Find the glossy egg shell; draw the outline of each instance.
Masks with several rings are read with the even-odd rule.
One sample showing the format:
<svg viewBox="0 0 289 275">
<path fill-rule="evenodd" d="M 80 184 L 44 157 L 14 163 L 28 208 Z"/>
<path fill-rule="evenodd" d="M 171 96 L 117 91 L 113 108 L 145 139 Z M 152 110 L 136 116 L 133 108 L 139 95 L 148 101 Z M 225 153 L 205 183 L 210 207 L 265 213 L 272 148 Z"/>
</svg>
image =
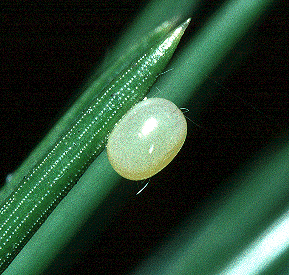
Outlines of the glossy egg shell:
<svg viewBox="0 0 289 275">
<path fill-rule="evenodd" d="M 187 133 L 187 125 L 186 120 L 182 112 L 175 104 L 168 100 L 160 98 L 151 98 L 140 102 L 127 112 L 127 113 L 118 123 L 112 131 L 108 139 L 107 148 L 108 158 L 115 171 L 123 177 L 132 180 L 141 180 L 151 177 L 168 165 L 177 154 L 181 148 L 185 140 Z"/>
</svg>

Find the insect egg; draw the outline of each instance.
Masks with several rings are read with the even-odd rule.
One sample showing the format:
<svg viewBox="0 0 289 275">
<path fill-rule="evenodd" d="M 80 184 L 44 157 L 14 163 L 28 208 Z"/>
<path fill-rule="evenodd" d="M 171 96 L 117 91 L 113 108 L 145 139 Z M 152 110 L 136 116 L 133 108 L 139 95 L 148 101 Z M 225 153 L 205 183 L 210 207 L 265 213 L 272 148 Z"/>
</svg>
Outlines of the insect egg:
<svg viewBox="0 0 289 275">
<path fill-rule="evenodd" d="M 141 180 L 151 177 L 168 165 L 177 154 L 181 148 L 185 140 L 187 133 L 187 125 L 186 120 L 182 112 L 175 104 L 168 100 L 160 98 L 151 98 L 140 102 L 130 109 L 127 113 L 117 124 L 110 134 L 107 145 L 107 152 L 109 161 L 116 172 L 125 178 L 132 180 Z"/>
</svg>

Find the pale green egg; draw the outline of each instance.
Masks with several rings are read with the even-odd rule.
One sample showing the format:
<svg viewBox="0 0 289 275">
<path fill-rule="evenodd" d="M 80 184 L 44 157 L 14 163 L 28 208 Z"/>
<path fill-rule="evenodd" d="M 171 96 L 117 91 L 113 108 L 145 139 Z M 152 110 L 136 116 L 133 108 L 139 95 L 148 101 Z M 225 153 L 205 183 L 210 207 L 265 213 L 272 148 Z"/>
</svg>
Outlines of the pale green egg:
<svg viewBox="0 0 289 275">
<path fill-rule="evenodd" d="M 137 104 L 131 109 L 127 113 L 118 123 L 112 131 L 108 139 L 107 148 L 108 158 L 115 171 L 123 177 L 132 180 L 141 180 L 151 177 L 168 165 L 177 154 L 181 148 L 185 140 L 187 133 L 187 125 L 186 120 L 181 110 L 173 102 L 160 98 L 154 98 L 145 100 Z"/>
</svg>

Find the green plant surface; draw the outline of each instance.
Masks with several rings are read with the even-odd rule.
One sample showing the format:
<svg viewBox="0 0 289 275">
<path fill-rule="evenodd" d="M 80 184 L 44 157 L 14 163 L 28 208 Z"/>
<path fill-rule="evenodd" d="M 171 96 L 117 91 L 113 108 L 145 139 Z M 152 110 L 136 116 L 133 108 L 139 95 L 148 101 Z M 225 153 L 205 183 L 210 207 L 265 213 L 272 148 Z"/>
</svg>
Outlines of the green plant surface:
<svg viewBox="0 0 289 275">
<path fill-rule="evenodd" d="M 97 223 L 96 229 L 91 235 L 96 235 L 104 229 L 107 220 L 102 220 L 97 213 L 104 211 L 109 217 L 110 209 L 121 208 L 127 189 L 134 190 L 138 188 L 133 184 L 122 181 L 124 187 L 118 189 L 117 185 L 122 179 L 111 169 L 104 151 L 94 162 L 79 181 L 61 202 L 10 265 L 4 274 L 37 274 L 48 268 L 47 274 L 58 274 L 63 272 L 48 265 L 59 255 L 62 262 L 61 251 L 76 235 L 91 215 L 97 215 L 89 223 Z M 274 1 L 226 1 L 216 11 L 186 44 L 182 51 L 179 50 L 169 66 L 170 72 L 162 75 L 153 88 L 150 96 L 164 97 L 173 101 L 181 107 L 185 106 L 190 109 L 189 116 L 200 124 L 199 115 L 201 108 L 193 103 L 198 102 L 199 90 L 205 81 L 209 79 L 212 72 L 220 66 L 235 47 L 248 31 L 257 26 L 258 18 L 263 18 Z M 229 222 L 229 212 L 235 213 L 242 206 L 236 205 L 233 196 L 228 199 L 231 203 L 215 212 L 217 206 L 209 201 L 210 207 L 204 208 L 200 215 L 209 219 L 194 218 L 192 227 L 181 225 L 184 231 L 189 228 L 187 237 L 175 230 L 172 234 L 178 234 L 182 241 L 178 243 L 180 250 L 184 250 L 191 242 L 195 242 L 195 232 L 205 232 L 205 224 L 210 232 L 210 223 L 214 230 L 212 236 L 203 235 L 195 249 L 196 253 L 187 257 L 187 261 L 179 262 L 177 246 L 169 251 L 175 270 L 180 270 L 185 274 L 204 274 L 197 272 L 206 270 L 210 274 L 220 271 L 237 253 L 247 246 L 252 238 L 247 239 L 245 243 L 233 252 L 223 253 L 229 240 L 225 229 L 220 221 Z M 136 20 L 123 39 L 109 55 L 100 71 L 107 67 L 121 53 L 125 50 L 132 40 L 143 36 L 147 31 L 167 20 L 191 16 L 194 20 L 195 12 L 199 10 L 200 1 L 179 1 L 177 7 L 173 2 L 161 1 L 153 1 Z M 239 188 L 240 192 L 232 193 L 238 198 L 252 195 L 252 200 L 248 199 L 247 203 L 254 203 L 254 197 L 263 187 L 261 181 L 255 185 L 256 191 L 251 189 L 243 183 L 238 185 L 244 185 L 245 189 Z M 161 180 L 161 184 L 169 190 L 169 185 L 179 185 L 182 180 L 171 175 L 168 181 Z M 145 206 L 156 208 L 156 201 L 145 196 L 135 199 L 141 201 L 146 200 Z M 172 200 L 173 208 L 177 208 L 174 197 L 178 197 L 178 193 L 171 193 L 168 200 L 163 199 L 164 203 L 169 204 Z M 188 184 L 195 185 L 198 179 L 188 180 L 190 171 L 184 171 L 180 165 L 180 172 L 186 175 Z M 158 185 L 153 185 L 152 189 L 157 190 L 165 197 L 167 193 Z M 142 223 L 148 223 L 152 217 L 141 214 Z M 227 204 L 226 198 L 232 194 L 223 191 L 225 199 L 218 202 Z M 159 259 L 154 255 L 158 267 L 167 263 Z M 164 216 L 171 205 L 167 205 L 162 209 Z M 212 245 L 220 246 L 217 252 L 211 250 Z M 263 210 L 263 216 L 268 215 L 269 207 Z M 239 242 L 238 238 L 232 233 L 229 237 Z M 143 238 L 146 233 L 139 231 L 139 239 Z M 207 90 L 204 106 L 210 97 Z M 282 184 L 276 180 L 276 191 Z M 249 224 L 253 216 L 245 216 Z M 207 257 L 216 260 L 204 263 Z M 246 228 L 254 233 L 254 226 Z M 124 274 L 120 269 L 114 274 Z M 218 193 L 212 196 L 217 198 L 222 195 Z M 176 214 L 175 219 L 177 224 L 182 218 L 178 219 Z M 152 272 L 159 275 L 152 265 Z M 234 216 L 236 228 L 238 216 Z M 190 201 L 197 200 L 192 194 Z M 162 228 L 171 228 L 163 223 Z M 157 235 L 159 227 L 153 229 Z M 269 198 L 264 196 L 264 203 Z M 194 203 L 203 205 L 198 200 Z M 222 238 L 217 238 L 220 231 Z M 236 175 L 238 179 L 244 176 Z M 204 243 L 209 244 L 201 248 Z M 261 168 L 256 166 L 258 172 Z M 277 195 L 275 199 L 281 198 Z M 220 257 L 221 252 L 224 257 Z M 209 163 L 205 164 L 210 167 Z"/>
<path fill-rule="evenodd" d="M 159 40 L 171 30 L 175 25 L 174 19 L 169 22 L 166 22 L 151 31 L 146 35 L 142 37 L 138 43 L 137 42 L 128 48 L 126 50 L 118 59 L 105 68 L 102 74 L 98 72 L 99 78 L 97 74 L 85 83 L 84 90 L 73 104 L 46 135 L 43 139 L 18 168 L 13 172 L 13 176 L 9 181 L 8 185 L 1 189 L 0 200 L 3 201 L 24 176 L 26 176 L 33 167 L 44 158 L 47 152 L 59 139 L 73 124 L 78 116 L 80 116 L 84 109 L 87 108 L 93 99 L 100 94 L 105 87 L 127 67 L 129 66 L 132 61 L 143 55 L 154 42 Z"/>
<path fill-rule="evenodd" d="M 289 160 L 288 133 L 261 151 L 259 155 L 248 162 L 246 166 L 228 179 L 226 186 L 234 186 L 233 190 L 222 188 L 222 197 L 212 201 L 202 210 L 198 214 L 194 213 L 176 229 L 166 243 L 130 274 L 216 274 L 220 275 L 263 274 L 285 274 L 280 272 L 288 263 L 289 224 L 288 220 Z"/>
<path fill-rule="evenodd" d="M 103 150 L 109 134 L 113 127 L 132 106 L 144 98 L 149 89 L 170 59 L 189 23 L 189 19 L 156 43 L 152 40 L 145 52 L 134 62 L 126 68 L 106 87 L 100 90 L 96 90 L 97 96 L 87 102 L 88 106 L 78 115 L 76 120 L 61 137 L 52 148 L 32 169 L 23 179 L 11 194 L 7 198 L 1 207 L 0 229 L 1 233 L 0 262 L 1 270 L 4 270 L 45 220 L 60 201 L 69 191 L 92 162 Z"/>
</svg>

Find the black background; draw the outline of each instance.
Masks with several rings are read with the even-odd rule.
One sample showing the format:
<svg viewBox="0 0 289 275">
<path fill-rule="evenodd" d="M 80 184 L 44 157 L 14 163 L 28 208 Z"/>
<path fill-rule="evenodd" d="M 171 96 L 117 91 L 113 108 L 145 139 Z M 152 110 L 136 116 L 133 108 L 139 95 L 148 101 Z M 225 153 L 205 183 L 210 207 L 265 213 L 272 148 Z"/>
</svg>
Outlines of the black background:
<svg viewBox="0 0 289 275">
<path fill-rule="evenodd" d="M 131 196 L 125 205 L 113 217 L 107 230 L 99 236 L 93 236 L 93 224 L 89 223 L 80 234 L 81 245 L 72 247 L 65 252 L 47 274 L 86 274 L 93 272 L 100 274 L 124 274 L 151 251 L 169 232 L 191 212 L 196 211 L 214 193 L 224 180 L 262 148 L 288 129 L 288 4 L 283 4 L 271 10 L 266 20 L 256 27 L 254 36 L 250 38 L 250 51 L 238 68 L 223 78 L 219 75 L 212 75 L 203 89 L 215 88 L 218 92 L 217 99 L 202 113 L 201 128 L 189 122 L 189 131 L 187 140 L 181 152 L 169 166 L 153 178 L 147 189 L 139 196 Z M 92 1 L 88 4 L 79 1 L 68 5 L 37 4 L 33 5 L 4 5 L 1 13 L 1 127 L 1 182 L 4 182 L 6 176 L 15 169 L 45 134 L 70 100 L 74 97 L 77 89 L 104 55 L 108 46 L 115 42 L 119 34 L 145 5 L 146 1 Z M 220 3 L 209 1 L 206 9 L 195 18 L 185 35 L 181 43 L 185 43 Z"/>
</svg>

